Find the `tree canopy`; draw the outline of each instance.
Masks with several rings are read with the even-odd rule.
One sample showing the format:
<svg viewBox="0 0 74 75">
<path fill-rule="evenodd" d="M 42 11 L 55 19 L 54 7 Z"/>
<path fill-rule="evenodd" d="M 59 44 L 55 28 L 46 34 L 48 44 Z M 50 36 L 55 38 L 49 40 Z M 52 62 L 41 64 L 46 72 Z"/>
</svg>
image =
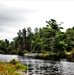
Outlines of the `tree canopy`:
<svg viewBox="0 0 74 75">
<path fill-rule="evenodd" d="M 31 27 L 25 28 L 21 30 L 20 29 L 17 33 L 17 37 L 14 37 L 13 41 L 12 42 L 8 42 L 10 41 L 6 39 L 4 40 L 0 40 L 0 53 L 15 54 L 19 54 L 21 55 L 25 53 L 42 53 L 43 51 L 50 52 L 60 53 L 64 54 L 64 51 L 72 51 L 74 48 L 74 27 L 70 28 L 69 28 L 64 32 L 63 32 L 60 30 L 64 28 L 62 27 L 60 27 L 62 26 L 55 21 L 57 20 L 52 19 L 48 21 L 46 21 L 47 26 L 46 24 L 46 26 L 42 28 L 37 28 L 37 26 L 34 30 L 34 31 L 33 33 Z"/>
</svg>

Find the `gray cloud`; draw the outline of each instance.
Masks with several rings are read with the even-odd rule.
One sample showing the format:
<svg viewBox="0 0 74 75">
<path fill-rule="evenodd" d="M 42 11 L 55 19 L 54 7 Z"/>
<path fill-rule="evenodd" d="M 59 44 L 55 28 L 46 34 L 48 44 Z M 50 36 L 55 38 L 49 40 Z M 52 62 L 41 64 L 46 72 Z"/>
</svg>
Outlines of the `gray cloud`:
<svg viewBox="0 0 74 75">
<path fill-rule="evenodd" d="M 23 24 L 26 24 L 26 21 L 29 19 L 27 17 L 30 14 L 34 12 L 33 10 L 29 10 L 29 9 L 22 9 L 22 8 L 12 8 L 12 7 L 8 7 L 2 4 L 0 5 L 0 39 L 4 39 L 4 38 L 7 38 L 8 39 L 11 40 L 12 38 L 10 39 L 10 36 L 12 37 L 13 36 L 14 39 L 14 34 L 16 34 L 19 29 L 26 26 L 23 26 Z M 7 38 L 8 35 L 8 38 Z M 7 34 L 7 36 L 6 35 Z M 10 34 L 11 34 L 11 35 Z M 10 35 L 10 36 L 9 36 Z M 3 37 L 2 37 L 3 36 Z"/>
<path fill-rule="evenodd" d="M 23 18 L 25 22 L 26 18 L 26 17 L 30 12 L 31 14 L 31 10 L 24 9 L 18 8 L 11 8 L 0 6 L 0 25 L 3 25 L 7 23 L 15 22 L 19 21 L 17 22 L 22 21 Z"/>
</svg>

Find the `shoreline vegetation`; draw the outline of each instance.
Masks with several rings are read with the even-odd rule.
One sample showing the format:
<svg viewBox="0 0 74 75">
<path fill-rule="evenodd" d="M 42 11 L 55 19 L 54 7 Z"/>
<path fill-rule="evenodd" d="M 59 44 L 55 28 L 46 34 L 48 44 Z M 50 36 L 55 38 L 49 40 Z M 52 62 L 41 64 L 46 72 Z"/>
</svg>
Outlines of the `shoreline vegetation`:
<svg viewBox="0 0 74 75">
<path fill-rule="evenodd" d="M 4 62 L 0 61 L 0 74 L 3 75 L 26 75 L 25 70 L 29 69 L 28 68 L 28 66 L 22 64 L 18 61 L 14 59 L 9 62 Z"/>
<path fill-rule="evenodd" d="M 41 28 L 38 28 L 36 27 L 33 33 L 31 27 L 25 28 L 21 30 L 20 29 L 17 33 L 17 36 L 13 38 L 13 41 L 9 42 L 10 41 L 6 39 L 4 40 L 0 40 L 0 54 L 11 54 L 24 55 L 26 53 L 40 53 L 38 57 L 37 58 L 48 60 L 67 59 L 73 61 L 74 61 L 74 27 L 70 28 L 69 28 L 64 32 L 61 30 L 65 28 L 61 27 L 62 23 L 62 21 L 59 25 L 56 21 L 57 20 L 52 19 L 48 21 L 46 21 L 46 26 Z"/>
<path fill-rule="evenodd" d="M 55 53 L 49 52 L 38 54 L 40 55 L 35 58 L 39 59 L 48 60 L 53 60 L 54 61 L 58 60 L 58 61 L 62 59 L 67 59 L 65 60 L 74 62 L 74 50 L 73 50 L 69 52 L 65 51 L 64 53 L 57 53 L 53 52 Z"/>
</svg>

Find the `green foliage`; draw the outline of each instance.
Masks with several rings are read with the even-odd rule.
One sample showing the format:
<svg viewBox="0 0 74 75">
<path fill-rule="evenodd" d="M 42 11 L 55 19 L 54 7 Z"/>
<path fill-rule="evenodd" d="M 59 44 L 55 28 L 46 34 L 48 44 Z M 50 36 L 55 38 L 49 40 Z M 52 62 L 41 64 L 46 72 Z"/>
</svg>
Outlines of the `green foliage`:
<svg viewBox="0 0 74 75">
<path fill-rule="evenodd" d="M 20 62 L 14 59 L 13 58 L 10 62 L 10 63 L 15 65 L 16 64 Z"/>
<path fill-rule="evenodd" d="M 16 69 L 23 69 L 27 70 L 28 68 L 28 66 L 21 64 L 17 64 L 16 67 Z"/>
<path fill-rule="evenodd" d="M 63 50 L 67 50 L 66 49 L 68 45 L 68 43 L 67 45 L 64 41 L 60 41 L 58 45 L 59 49 Z"/>
<path fill-rule="evenodd" d="M 21 30 L 18 31 L 17 35 L 18 36 L 14 38 L 12 42 L 10 42 L 6 39 L 4 40 L 0 40 L 0 53 L 13 54 L 23 55 L 25 53 L 29 53 L 27 52 L 32 53 L 32 52 L 37 53 L 42 53 L 44 49 L 46 53 L 47 52 L 51 51 L 49 52 L 54 53 L 55 53 L 55 56 L 58 52 L 60 57 L 61 56 L 65 55 L 65 51 L 69 51 L 68 52 L 72 50 L 74 47 L 74 27 L 70 28 L 67 29 L 66 32 L 63 32 L 60 30 L 64 28 L 60 26 L 62 24 L 59 24 L 55 21 L 57 20 L 52 19 L 48 21 L 46 21 L 47 25 L 45 27 L 39 28 L 36 27 L 33 33 L 31 27 L 25 28 Z M 50 57 L 50 54 L 49 55 Z M 52 57 L 52 54 L 51 55 Z"/>
<path fill-rule="evenodd" d="M 4 54 L 4 51 L 0 50 L 0 54 Z"/>
<path fill-rule="evenodd" d="M 66 32 L 65 33 L 65 38 L 67 45 L 68 43 L 67 51 L 73 50 L 71 49 L 74 48 L 74 27 L 72 28 L 68 28 Z"/>
</svg>

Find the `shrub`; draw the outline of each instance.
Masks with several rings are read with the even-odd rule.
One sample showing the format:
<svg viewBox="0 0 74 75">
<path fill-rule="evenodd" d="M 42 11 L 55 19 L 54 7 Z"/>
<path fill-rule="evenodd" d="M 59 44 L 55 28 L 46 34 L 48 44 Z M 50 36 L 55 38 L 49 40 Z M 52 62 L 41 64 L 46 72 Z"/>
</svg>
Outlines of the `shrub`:
<svg viewBox="0 0 74 75">
<path fill-rule="evenodd" d="M 20 50 L 18 53 L 18 55 L 24 55 L 24 51 Z"/>
<path fill-rule="evenodd" d="M 3 53 L 5 52 L 0 50 L 0 54 L 5 54 Z"/>
<path fill-rule="evenodd" d="M 13 58 L 10 62 L 12 64 L 16 64 L 20 62 L 14 59 Z"/>
<path fill-rule="evenodd" d="M 16 69 L 26 69 L 27 71 L 28 67 L 28 66 L 21 64 L 17 64 L 16 67 Z"/>
</svg>

